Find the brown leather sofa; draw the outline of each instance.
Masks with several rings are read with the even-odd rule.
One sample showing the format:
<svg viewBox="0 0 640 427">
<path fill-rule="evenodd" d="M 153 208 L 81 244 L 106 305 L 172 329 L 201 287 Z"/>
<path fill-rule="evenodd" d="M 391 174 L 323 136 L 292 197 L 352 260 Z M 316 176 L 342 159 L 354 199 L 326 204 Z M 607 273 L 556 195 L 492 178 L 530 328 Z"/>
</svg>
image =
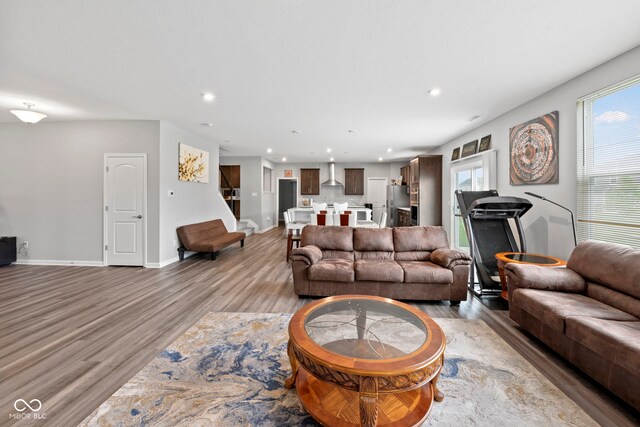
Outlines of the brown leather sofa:
<svg viewBox="0 0 640 427">
<path fill-rule="evenodd" d="M 328 296 L 344 294 L 363 294 L 410 300 L 448 300 L 455 304 L 467 299 L 467 286 L 470 258 L 466 253 L 450 249 L 446 229 L 437 226 L 389 228 L 363 228 L 320 226 L 309 225 L 302 230 L 301 247 L 292 251 L 291 256 L 295 293 L 300 296 Z"/>
<path fill-rule="evenodd" d="M 243 248 L 246 235 L 244 232 L 228 232 L 225 225 L 221 219 L 217 219 L 200 223 L 185 225 L 177 228 L 177 233 L 180 239 L 182 246 L 178 248 L 180 262 L 184 259 L 184 251 L 203 252 L 209 252 L 211 260 L 215 260 L 218 252 L 222 249 L 236 242 L 240 242 Z"/>
<path fill-rule="evenodd" d="M 570 256 L 566 268 L 547 268 L 530 265 L 510 263 L 505 266 L 510 304 L 509 311 L 510 317 L 521 326 L 635 408 L 640 410 L 640 314 L 640 251 L 627 246 L 593 241 L 587 241 L 578 245 Z"/>
</svg>

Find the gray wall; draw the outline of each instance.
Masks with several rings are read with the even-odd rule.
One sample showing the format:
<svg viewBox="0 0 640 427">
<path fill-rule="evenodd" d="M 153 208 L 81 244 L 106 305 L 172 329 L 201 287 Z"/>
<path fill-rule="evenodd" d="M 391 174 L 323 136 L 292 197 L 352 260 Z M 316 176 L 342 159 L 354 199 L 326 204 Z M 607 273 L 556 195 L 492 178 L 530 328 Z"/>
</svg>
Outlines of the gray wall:
<svg viewBox="0 0 640 427">
<path fill-rule="evenodd" d="M 160 186 L 159 190 L 160 210 L 160 230 L 159 253 L 160 265 L 166 264 L 177 259 L 177 248 L 179 244 L 176 232 L 176 228 L 182 225 L 204 221 L 220 217 L 230 231 L 235 230 L 235 219 L 218 191 L 218 162 L 219 146 L 214 142 L 178 128 L 165 122 L 161 122 L 159 139 L 160 153 Z M 178 180 L 178 173 L 179 143 L 184 143 L 205 151 L 209 151 L 209 167 L 210 176 L 209 183 L 203 183 L 183 182 Z M 174 195 L 170 198 L 169 191 L 173 191 Z"/>
<path fill-rule="evenodd" d="M 20 244 L 24 239 L 30 242 L 28 257 L 19 256 L 20 261 L 60 261 L 103 262 L 103 153 L 148 153 L 148 248 L 158 248 L 159 212 L 158 190 L 159 186 L 159 123 L 155 121 L 107 121 L 49 122 L 45 121 L 34 125 L 20 123 L 0 124 L 0 235 L 16 235 Z M 158 251 L 148 252 L 148 262 L 158 263 Z"/>
<path fill-rule="evenodd" d="M 444 154 L 443 183 L 443 223 L 450 231 L 450 202 L 452 190 L 450 180 L 450 157 L 453 149 L 473 140 L 491 134 L 492 138 L 491 144 L 497 151 L 498 160 L 497 173 L 497 189 L 499 194 L 530 198 L 534 206 L 523 219 L 529 251 L 552 255 L 566 259 L 573 248 L 573 240 L 570 222 L 567 212 L 544 201 L 524 195 L 525 191 L 541 194 L 549 199 L 567 206 L 575 212 L 577 204 L 577 169 L 576 102 L 578 98 L 633 76 L 640 72 L 640 46 L 608 62 L 577 77 L 558 87 L 451 141 L 428 154 Z M 509 182 L 509 157 L 508 134 L 509 128 L 555 110 L 559 110 L 559 161 L 560 171 L 559 184 L 545 185 L 511 186 Z"/>
</svg>

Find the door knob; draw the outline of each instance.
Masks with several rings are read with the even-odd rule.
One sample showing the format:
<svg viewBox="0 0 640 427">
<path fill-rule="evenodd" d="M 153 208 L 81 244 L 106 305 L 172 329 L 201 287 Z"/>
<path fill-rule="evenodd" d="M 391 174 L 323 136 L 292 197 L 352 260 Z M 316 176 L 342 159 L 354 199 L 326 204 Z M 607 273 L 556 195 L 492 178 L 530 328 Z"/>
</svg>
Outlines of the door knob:
<svg viewBox="0 0 640 427">
<path fill-rule="evenodd" d="M 136 215 L 138 216 L 133 216 L 133 218 L 141 219 L 144 217 L 141 215 Z"/>
</svg>

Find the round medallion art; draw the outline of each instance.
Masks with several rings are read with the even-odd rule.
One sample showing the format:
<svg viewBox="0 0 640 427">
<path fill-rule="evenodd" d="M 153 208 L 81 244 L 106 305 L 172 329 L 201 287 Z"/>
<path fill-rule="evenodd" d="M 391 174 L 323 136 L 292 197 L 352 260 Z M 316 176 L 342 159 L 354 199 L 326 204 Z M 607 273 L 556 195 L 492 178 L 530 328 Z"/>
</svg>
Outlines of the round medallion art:
<svg viewBox="0 0 640 427">
<path fill-rule="evenodd" d="M 510 181 L 511 185 L 558 183 L 558 112 L 556 111 L 510 129 Z"/>
</svg>

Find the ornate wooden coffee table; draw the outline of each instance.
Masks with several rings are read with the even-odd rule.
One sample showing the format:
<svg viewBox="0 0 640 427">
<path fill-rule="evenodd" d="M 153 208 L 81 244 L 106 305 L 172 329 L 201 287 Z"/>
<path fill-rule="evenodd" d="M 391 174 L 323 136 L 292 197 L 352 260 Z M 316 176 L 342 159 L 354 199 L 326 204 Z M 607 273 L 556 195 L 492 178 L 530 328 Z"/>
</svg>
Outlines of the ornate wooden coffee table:
<svg viewBox="0 0 640 427">
<path fill-rule="evenodd" d="M 284 383 L 287 388 L 296 387 L 300 399 L 307 411 L 320 423 L 327 426 L 405 426 L 420 425 L 428 416 L 433 400 L 441 401 L 444 397 L 436 385 L 444 362 L 445 336 L 441 328 L 427 315 L 414 307 L 386 298 L 354 295 L 324 298 L 302 307 L 290 320 L 288 352 L 292 367 L 292 376 Z"/>
</svg>

